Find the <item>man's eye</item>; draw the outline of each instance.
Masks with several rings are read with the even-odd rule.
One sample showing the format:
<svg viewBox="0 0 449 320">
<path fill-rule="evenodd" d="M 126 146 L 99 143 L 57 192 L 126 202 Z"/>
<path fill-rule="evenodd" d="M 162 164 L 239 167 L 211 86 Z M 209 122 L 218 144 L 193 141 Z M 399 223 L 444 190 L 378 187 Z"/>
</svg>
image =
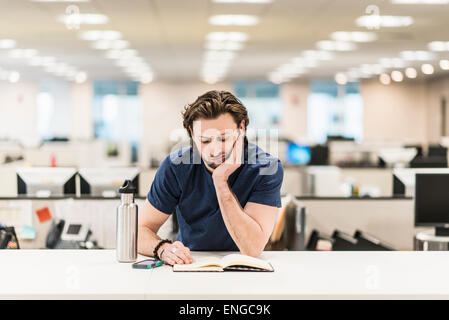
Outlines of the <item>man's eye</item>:
<svg viewBox="0 0 449 320">
<path fill-rule="evenodd" d="M 210 140 L 206 140 L 201 142 L 204 144 L 206 144 L 210 142 Z"/>
</svg>

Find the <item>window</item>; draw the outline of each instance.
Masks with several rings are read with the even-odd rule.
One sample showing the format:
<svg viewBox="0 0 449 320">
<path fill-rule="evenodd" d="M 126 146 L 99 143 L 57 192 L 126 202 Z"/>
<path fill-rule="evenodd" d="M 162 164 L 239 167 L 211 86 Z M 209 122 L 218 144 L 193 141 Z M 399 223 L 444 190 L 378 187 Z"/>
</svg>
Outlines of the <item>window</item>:
<svg viewBox="0 0 449 320">
<path fill-rule="evenodd" d="M 343 87 L 332 81 L 313 81 L 311 85 L 311 93 L 308 98 L 307 107 L 307 129 L 308 137 L 317 143 L 324 143 L 328 136 L 341 136 L 347 138 L 352 138 L 359 142 L 363 137 L 363 101 L 359 91 L 359 83 L 348 83 Z"/>
<path fill-rule="evenodd" d="M 36 99 L 36 126 L 39 137 L 45 140 L 49 140 L 62 138 L 67 139 L 70 134 L 70 92 L 69 84 L 64 82 L 50 81 L 44 81 L 40 83 L 40 89 Z"/>
<path fill-rule="evenodd" d="M 249 122 L 249 129 L 279 129 L 279 124 L 281 117 L 281 103 L 279 95 L 279 85 L 273 84 L 269 82 L 255 82 L 237 81 L 235 84 L 235 91 L 237 96 L 248 110 Z"/>
<path fill-rule="evenodd" d="M 93 112 L 95 137 L 102 139 L 111 143 L 111 149 L 108 155 L 114 155 L 114 144 L 121 142 L 126 142 L 130 143 L 132 155 L 132 162 L 137 162 L 138 146 L 141 140 L 142 130 L 142 105 L 140 97 L 138 95 L 138 84 L 134 82 L 106 81 L 96 81 L 94 84 L 94 99 Z"/>
</svg>

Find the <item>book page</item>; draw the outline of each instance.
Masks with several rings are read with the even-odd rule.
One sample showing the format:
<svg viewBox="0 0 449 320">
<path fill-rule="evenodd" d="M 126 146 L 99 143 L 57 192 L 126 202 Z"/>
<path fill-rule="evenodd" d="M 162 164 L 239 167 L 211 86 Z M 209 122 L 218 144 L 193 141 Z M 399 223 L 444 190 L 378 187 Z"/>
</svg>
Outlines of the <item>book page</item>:
<svg viewBox="0 0 449 320">
<path fill-rule="evenodd" d="M 173 266 L 175 271 L 185 271 L 196 270 L 200 271 L 204 269 L 206 271 L 221 271 L 222 269 L 221 263 L 221 259 L 220 259 L 216 257 L 205 257 L 207 258 L 202 258 L 197 260 L 190 264 L 176 264 Z M 217 269 L 219 270 L 214 270 Z"/>
<path fill-rule="evenodd" d="M 229 266 L 237 265 L 241 265 L 259 268 L 267 270 L 273 270 L 270 264 L 266 261 L 245 255 L 239 254 L 231 254 L 226 256 L 221 259 L 223 268 L 225 268 Z"/>
</svg>

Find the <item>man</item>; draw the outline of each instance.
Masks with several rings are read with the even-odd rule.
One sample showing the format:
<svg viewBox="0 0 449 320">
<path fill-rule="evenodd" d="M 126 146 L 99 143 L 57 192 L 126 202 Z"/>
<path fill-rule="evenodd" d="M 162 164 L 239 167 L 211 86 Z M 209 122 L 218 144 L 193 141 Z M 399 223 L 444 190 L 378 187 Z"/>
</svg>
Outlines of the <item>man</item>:
<svg viewBox="0 0 449 320">
<path fill-rule="evenodd" d="M 279 160 L 266 153 L 253 144 L 249 144 L 245 135 L 249 120 L 246 109 L 238 99 L 227 91 L 210 91 L 201 96 L 193 103 L 186 106 L 183 115 L 183 123 L 191 140 L 191 147 L 182 149 L 172 153 L 164 159 L 157 172 L 139 218 L 138 243 L 138 252 L 144 255 L 154 256 L 171 265 L 190 263 L 194 262 L 189 250 L 224 251 L 239 251 L 243 254 L 258 257 L 262 252 L 273 230 L 278 210 L 281 205 L 280 190 L 283 178 L 283 169 Z M 173 212 L 176 212 L 179 226 L 178 241 L 172 243 L 167 239 L 162 240 L 157 235 L 159 228 Z"/>
</svg>

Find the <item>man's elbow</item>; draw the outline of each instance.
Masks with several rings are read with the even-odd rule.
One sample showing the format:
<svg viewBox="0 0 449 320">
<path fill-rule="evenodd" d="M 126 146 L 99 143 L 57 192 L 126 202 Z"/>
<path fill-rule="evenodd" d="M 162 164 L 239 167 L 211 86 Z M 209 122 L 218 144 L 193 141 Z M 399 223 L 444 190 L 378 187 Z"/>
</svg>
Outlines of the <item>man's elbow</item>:
<svg viewBox="0 0 449 320">
<path fill-rule="evenodd" d="M 262 253 L 264 251 L 265 245 L 262 246 L 258 245 L 260 246 L 256 246 L 244 249 L 245 250 L 241 250 L 241 253 L 245 255 L 252 256 L 250 257 L 258 258 Z"/>
</svg>

